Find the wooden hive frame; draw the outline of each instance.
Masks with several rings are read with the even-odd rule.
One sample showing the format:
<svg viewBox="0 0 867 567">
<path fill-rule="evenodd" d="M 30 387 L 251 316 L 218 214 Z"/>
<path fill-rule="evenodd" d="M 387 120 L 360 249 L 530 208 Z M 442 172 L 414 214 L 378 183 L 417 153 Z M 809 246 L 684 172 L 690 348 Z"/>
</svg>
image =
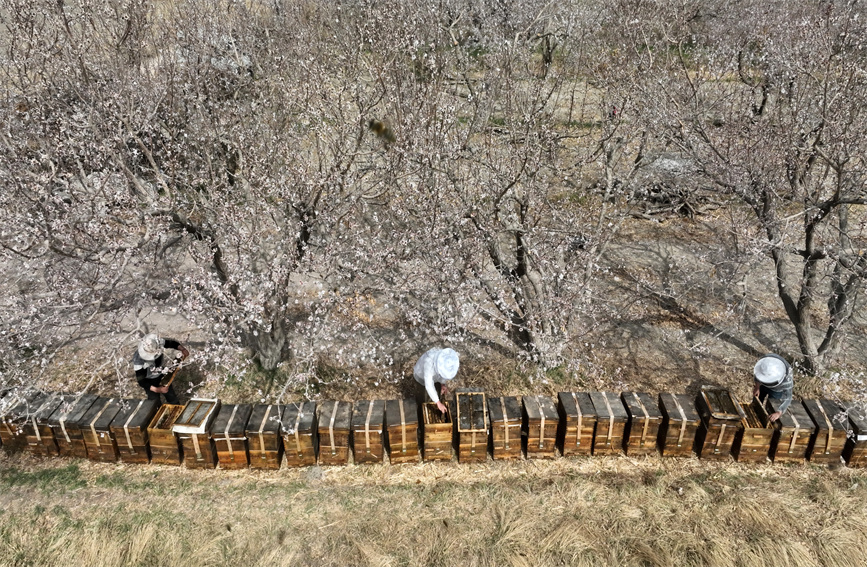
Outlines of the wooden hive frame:
<svg viewBox="0 0 867 567">
<path fill-rule="evenodd" d="M 220 409 L 211 426 L 210 434 L 215 450 L 219 467 L 226 470 L 234 470 L 248 468 L 249 460 L 246 431 L 247 425 L 253 409 L 252 404 L 221 404 Z"/>
<path fill-rule="evenodd" d="M 526 442 L 525 451 L 527 458 L 556 458 L 557 433 L 559 426 L 559 415 L 553 399 L 549 396 L 522 396 L 524 424 L 523 429 L 526 434 Z"/>
<path fill-rule="evenodd" d="M 469 389 L 459 389 L 455 391 L 457 453 L 459 462 L 483 462 L 487 460 L 488 437 L 488 405 L 484 391 Z"/>
<path fill-rule="evenodd" d="M 563 456 L 591 455 L 597 420 L 596 412 L 588 392 L 558 392 L 558 399 L 559 428 L 557 436 L 557 442 L 558 448 Z"/>
<path fill-rule="evenodd" d="M 140 399 L 128 399 L 122 401 L 121 408 L 109 426 L 117 442 L 119 458 L 121 462 L 147 464 L 150 460 L 150 456 L 147 431 L 147 427 L 156 413 L 158 406 L 156 400 Z"/>
<path fill-rule="evenodd" d="M 847 441 L 848 418 L 844 424 L 836 421 L 838 417 L 845 414 L 843 409 L 831 400 L 825 399 L 811 399 L 802 401 L 816 426 L 816 430 L 813 436 L 808 454 L 809 462 L 821 464 L 835 464 L 840 461 Z"/>
<path fill-rule="evenodd" d="M 659 435 L 659 443 L 660 451 L 663 457 L 678 456 L 692 456 L 696 436 L 701 423 L 700 417 L 695 409 L 693 399 L 684 394 L 660 393 L 659 398 L 659 406 L 664 416 Z"/>
<path fill-rule="evenodd" d="M 732 448 L 742 426 L 742 421 L 745 417 L 740 404 L 737 400 L 729 391 L 713 387 L 703 386 L 696 399 L 696 406 L 702 419 L 702 424 L 696 437 L 696 452 L 701 459 L 726 460 L 731 456 Z"/>
<path fill-rule="evenodd" d="M 283 436 L 284 458 L 286 465 L 292 467 L 311 466 L 316 464 L 316 448 L 318 439 L 317 430 L 317 404 L 313 402 L 288 403 L 283 409 L 281 431 Z"/>
<path fill-rule="evenodd" d="M 59 455 L 63 457 L 70 457 L 87 458 L 87 452 L 79 422 L 98 398 L 95 394 L 81 394 L 71 401 L 64 401 L 47 420 L 48 424 L 52 428 L 57 446 Z"/>
<path fill-rule="evenodd" d="M 628 456 L 636 456 L 656 454 L 660 427 L 663 420 L 663 415 L 656 401 L 649 393 L 639 392 L 623 392 L 620 396 L 629 415 L 629 420 L 624 432 L 624 450 Z"/>
<path fill-rule="evenodd" d="M 862 409 L 850 403 L 844 404 L 847 409 L 850 429 L 843 455 L 848 466 L 853 467 L 867 467 L 867 417 Z"/>
<path fill-rule="evenodd" d="M 453 431 L 452 417 L 454 410 L 452 403 L 446 404 L 447 411 L 443 415 L 434 402 L 427 402 L 421 406 L 423 429 L 422 433 L 423 441 L 423 461 L 447 461 L 452 459 Z"/>
<path fill-rule="evenodd" d="M 317 409 L 319 413 L 317 417 L 319 446 L 318 451 L 318 461 L 320 465 L 346 465 L 349 461 L 352 439 L 351 421 L 353 405 L 347 402 L 333 401 L 319 402 Z"/>
<path fill-rule="evenodd" d="M 596 456 L 605 455 L 618 455 L 622 452 L 628 414 L 620 398 L 615 392 L 590 392 L 589 394 L 597 414 L 597 421 L 592 454 Z"/>
<path fill-rule="evenodd" d="M 187 403 L 181 413 L 172 425 L 172 430 L 181 443 L 184 463 L 189 468 L 211 469 L 216 467 L 216 451 L 214 443 L 210 435 L 210 427 L 220 409 L 220 399 L 192 398 Z"/>
<path fill-rule="evenodd" d="M 383 435 L 385 419 L 385 400 L 360 400 L 355 402 L 352 419 L 354 458 L 356 464 L 373 463 L 380 463 L 384 461 L 385 450 L 383 440 Z"/>
<path fill-rule="evenodd" d="M 488 414 L 490 425 L 490 434 L 491 454 L 493 459 L 498 460 L 519 459 L 523 458 L 522 439 L 523 416 L 522 411 L 522 405 L 516 396 L 502 396 L 504 397 L 488 398 Z"/>
<path fill-rule="evenodd" d="M 386 437 L 385 442 L 391 464 L 410 463 L 418 463 L 421 455 L 419 441 L 419 421 L 418 417 L 419 409 L 416 401 L 413 397 L 404 399 L 390 400 L 386 402 L 385 416 L 386 420 Z"/>
<path fill-rule="evenodd" d="M 50 416 L 62 405 L 64 398 L 63 394 L 49 394 L 44 398 L 40 406 L 29 418 L 23 427 L 28 447 L 33 454 L 39 456 L 55 456 L 59 454 L 53 431 L 47 421 Z"/>
<path fill-rule="evenodd" d="M 180 442 L 172 429 L 173 425 L 184 409 L 184 405 L 163 404 L 158 410 L 147 429 L 151 454 L 151 462 L 159 464 L 180 465 L 182 461 L 182 455 Z"/>
<path fill-rule="evenodd" d="M 744 415 L 741 424 L 741 428 L 733 446 L 733 454 L 738 462 L 764 462 L 769 460 L 772 445 L 779 433 L 770 421 L 768 412 L 758 398 L 754 398 L 750 403 L 741 403 L 741 408 Z"/>
<path fill-rule="evenodd" d="M 81 423 L 82 432 L 89 460 L 103 462 L 117 462 L 119 454 L 116 440 L 110 429 L 110 424 L 120 409 L 120 400 L 116 398 L 99 398 L 84 416 Z"/>
<path fill-rule="evenodd" d="M 259 404 L 254 406 L 253 411 L 247 425 L 246 435 L 248 439 L 248 445 L 251 468 L 267 470 L 276 470 L 280 468 L 283 452 L 283 444 L 280 432 L 282 408 L 276 404 Z"/>
<path fill-rule="evenodd" d="M 774 438 L 769 455 L 774 462 L 804 463 L 807 456 L 815 429 L 815 424 L 800 400 L 793 400 L 788 408 L 774 424 L 774 428 L 779 432 Z M 767 397 L 765 404 L 767 413 L 773 413 L 779 410 L 782 401 Z"/>
</svg>

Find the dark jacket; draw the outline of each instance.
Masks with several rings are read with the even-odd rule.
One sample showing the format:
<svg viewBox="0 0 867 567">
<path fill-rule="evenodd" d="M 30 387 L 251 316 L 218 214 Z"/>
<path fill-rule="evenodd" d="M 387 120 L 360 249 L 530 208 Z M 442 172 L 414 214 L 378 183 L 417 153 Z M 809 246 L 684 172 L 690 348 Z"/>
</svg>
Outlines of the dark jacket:
<svg viewBox="0 0 867 567">
<path fill-rule="evenodd" d="M 137 382 L 146 392 L 150 392 L 150 388 L 153 386 L 159 387 L 163 378 L 171 369 L 163 366 L 166 357 L 162 354 L 153 361 L 147 361 L 141 358 L 137 348 L 132 359 L 133 369 L 134 367 Z M 177 349 L 182 345 L 174 339 L 163 339 L 163 348 Z"/>
</svg>

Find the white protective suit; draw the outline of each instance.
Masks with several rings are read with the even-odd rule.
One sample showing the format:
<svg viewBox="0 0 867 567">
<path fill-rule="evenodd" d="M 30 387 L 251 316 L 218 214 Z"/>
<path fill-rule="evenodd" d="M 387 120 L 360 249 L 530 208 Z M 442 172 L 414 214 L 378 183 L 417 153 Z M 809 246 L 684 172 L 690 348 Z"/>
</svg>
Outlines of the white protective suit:
<svg viewBox="0 0 867 567">
<path fill-rule="evenodd" d="M 459 357 L 457 352 L 450 348 L 441 349 L 433 348 L 424 353 L 416 363 L 413 372 L 415 380 L 424 386 L 429 397 L 435 403 L 440 401 L 434 383 L 442 383 L 454 379 L 458 371 L 459 365 Z"/>
</svg>

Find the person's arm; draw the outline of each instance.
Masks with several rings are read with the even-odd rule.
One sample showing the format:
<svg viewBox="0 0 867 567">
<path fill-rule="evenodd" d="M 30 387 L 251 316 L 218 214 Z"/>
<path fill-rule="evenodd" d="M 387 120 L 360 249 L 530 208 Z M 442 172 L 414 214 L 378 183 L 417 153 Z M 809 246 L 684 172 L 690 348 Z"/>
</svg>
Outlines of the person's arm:
<svg viewBox="0 0 867 567">
<path fill-rule="evenodd" d="M 168 387 L 161 387 L 157 384 L 152 384 L 153 381 L 148 379 L 148 368 L 146 367 L 135 371 L 136 379 L 139 385 L 146 391 L 165 394 L 168 390 Z"/>
<path fill-rule="evenodd" d="M 164 339 L 164 347 L 180 351 L 185 359 L 189 356 L 189 350 L 178 341 L 174 339 Z"/>
<path fill-rule="evenodd" d="M 446 407 L 440 400 L 435 387 L 434 377 L 435 375 L 433 358 L 426 361 L 424 365 L 424 383 L 426 391 L 431 400 L 436 403 L 437 407 L 442 413 L 446 413 Z"/>
</svg>

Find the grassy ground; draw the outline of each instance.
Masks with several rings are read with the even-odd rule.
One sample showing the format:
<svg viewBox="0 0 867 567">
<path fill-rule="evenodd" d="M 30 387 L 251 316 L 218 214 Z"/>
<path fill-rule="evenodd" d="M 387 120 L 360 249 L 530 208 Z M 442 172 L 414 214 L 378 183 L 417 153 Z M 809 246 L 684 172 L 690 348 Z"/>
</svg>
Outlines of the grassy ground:
<svg viewBox="0 0 867 567">
<path fill-rule="evenodd" d="M 0 566 L 239 565 L 402 565 L 745 566 L 867 566 L 867 471 L 807 466 L 718 464 L 689 459 L 583 458 L 460 466 L 456 463 L 304 469 L 273 472 L 192 471 L 174 467 L 108 465 L 75 460 L 37 460 L 27 455 L 0 456 Z"/>
</svg>

